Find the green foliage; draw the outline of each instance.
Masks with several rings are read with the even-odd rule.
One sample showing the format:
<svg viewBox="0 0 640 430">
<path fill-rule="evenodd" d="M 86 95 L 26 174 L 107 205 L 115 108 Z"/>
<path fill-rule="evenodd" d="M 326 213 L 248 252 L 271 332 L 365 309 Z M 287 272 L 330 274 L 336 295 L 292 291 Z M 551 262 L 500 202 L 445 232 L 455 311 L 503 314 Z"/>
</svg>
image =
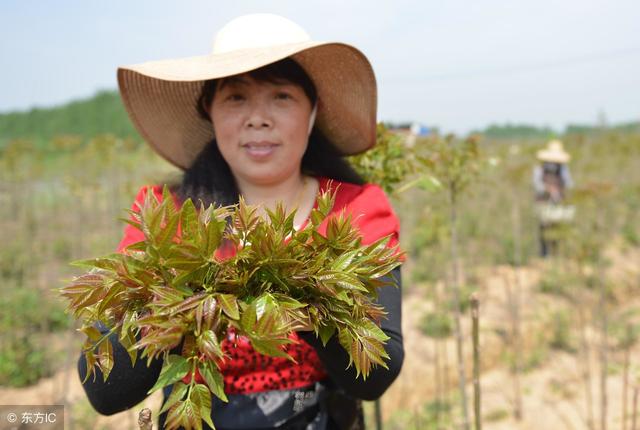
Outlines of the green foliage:
<svg viewBox="0 0 640 430">
<path fill-rule="evenodd" d="M 0 386 L 10 386 L 21 387 L 30 385 L 38 381 L 41 377 L 48 376 L 45 372 L 45 361 L 46 363 L 45 351 L 33 337 L 26 337 L 22 339 L 6 342 L 4 347 L 0 351 Z"/>
<path fill-rule="evenodd" d="M 168 180 L 166 164 L 146 146 L 112 138 L 78 134 L 67 128 L 49 140 L 16 138 L 10 147 L 0 140 L 0 195 L 2 216 L 0 263 L 3 298 L 9 297 L 11 290 L 32 288 L 43 279 L 50 283 L 69 275 L 69 270 L 58 262 L 107 253 L 114 248 L 122 230 L 113 221 L 141 183 L 156 183 Z M 575 273 L 571 282 L 555 286 L 575 288 L 574 293 L 595 288 L 597 279 L 593 272 L 600 255 L 588 249 L 607 249 L 622 236 L 627 246 L 636 246 L 639 229 L 640 171 L 636 166 L 640 155 L 640 134 L 615 133 L 610 130 L 562 137 L 572 157 L 570 167 L 579 195 L 584 186 L 592 182 L 614 184 L 614 192 L 596 200 L 596 204 L 579 203 L 574 234 L 563 236 L 565 256 L 571 267 L 577 256 L 592 271 L 581 281 Z M 469 266 L 513 263 L 512 205 L 520 205 L 523 256 L 522 265 L 537 252 L 537 224 L 532 210 L 531 169 L 536 162 L 534 153 L 546 143 L 547 136 L 525 140 L 481 140 L 478 145 L 482 153 L 501 162 L 483 171 L 472 191 L 459 201 L 459 232 L 466 242 L 460 250 Z M 396 210 L 401 219 L 403 245 L 412 255 L 412 271 L 405 274 L 411 279 L 437 281 L 442 279 L 446 262 L 447 228 L 441 221 L 447 217 L 448 201 L 432 180 L 432 174 L 421 188 L 430 191 L 422 194 L 417 186 L 395 202 Z M 23 373 L 19 378 L 36 377 L 46 366 L 26 365 L 29 360 L 47 363 L 43 341 L 36 345 L 34 341 L 30 347 L 23 342 L 0 348 L 0 367 L 9 365 Z M 544 362 L 548 355 L 548 338 L 522 352 L 524 367 L 530 369 Z M 621 315 L 610 317 L 610 334 L 613 345 L 622 349 L 625 333 Z M 602 211 L 604 226 L 597 230 L 593 218 L 596 208 Z M 420 139 L 412 150 L 427 151 L 429 139 Z M 18 331 L 31 339 L 38 327 L 29 323 L 28 329 Z M 17 328 L 23 308 L 12 308 L 16 313 L 11 328 Z M 43 316 L 47 298 L 24 312 L 29 314 L 35 306 Z M 3 341 L 10 332 L 8 323 L 1 328 Z M 511 151 L 514 147 L 519 151 L 513 164 Z M 117 127 L 99 131 L 118 133 Z M 599 231 L 598 240 L 590 234 L 594 230 Z M 592 242 L 580 247 L 584 240 Z M 30 374 L 23 369 L 34 369 Z"/>
<path fill-rule="evenodd" d="M 553 137 L 556 133 L 554 130 L 548 127 L 539 127 L 523 124 L 512 124 L 508 123 L 503 125 L 494 124 L 490 125 L 482 131 L 480 133 L 489 138 L 494 139 L 534 138 L 538 138 L 545 139 Z"/>
<path fill-rule="evenodd" d="M 178 208 L 166 186 L 161 201 L 149 190 L 142 206 L 125 221 L 144 233 L 144 241 L 129 246 L 126 254 L 115 254 L 76 263 L 92 269 L 74 280 L 60 292 L 69 302 L 69 310 L 83 321 L 82 331 L 88 336 L 83 349 L 89 368 L 87 379 L 99 367 L 106 381 L 114 363 L 110 343 L 92 325 L 101 320 L 115 331 L 135 362 L 137 349 L 149 363 L 153 358 L 164 357 L 162 372 L 151 392 L 190 376 L 187 398 L 176 394 L 167 419 L 169 429 L 179 426 L 194 427 L 207 416 L 211 393 L 226 401 L 218 365 L 225 357 L 220 346 L 229 329 L 247 338 L 260 354 L 290 358 L 285 347 L 292 342 L 290 336 L 295 330 L 310 329 L 326 343 L 334 334 L 350 356 L 350 363 L 365 379 L 373 366 L 386 366 L 384 344 L 388 338 L 378 325 L 385 311 L 373 302 L 377 289 L 386 284 L 379 279 L 400 264 L 401 254 L 386 246 L 387 237 L 365 247 L 358 232 L 345 214 L 328 218 L 335 196 L 328 193 L 321 195 L 306 227 L 297 231 L 293 227 L 294 213 L 287 214 L 281 204 L 273 211 L 267 210 L 268 220 L 258 216 L 256 207 L 247 206 L 243 201 L 232 207 L 202 207 L 198 210 L 189 199 Z M 183 339 L 182 355 L 168 355 Z M 205 378 L 206 385 L 195 384 L 196 370 Z M 228 255 L 221 254 L 221 247 L 234 250 Z M 326 225 L 326 236 L 320 233 L 321 225 Z M 135 337 L 142 332 L 144 336 L 136 342 Z"/>
<path fill-rule="evenodd" d="M 582 264 L 600 264 L 604 262 L 603 257 L 604 246 L 609 238 L 612 227 L 618 229 L 617 223 L 606 223 L 605 219 L 609 218 L 606 213 L 611 209 L 610 204 L 617 189 L 613 183 L 606 181 L 589 181 L 574 190 L 570 197 L 570 202 L 576 205 L 576 210 L 581 216 L 576 219 L 574 223 L 558 229 L 556 233 L 557 237 L 567 242 L 567 250 L 574 258 Z"/>
<path fill-rule="evenodd" d="M 131 194 L 151 171 L 159 171 L 159 158 L 144 146 L 130 145 L 131 141 L 104 136 L 80 140 L 71 135 L 57 137 L 42 147 L 34 141 L 17 138 L 0 150 L 0 209 L 1 217 L 0 240 L 3 244 L 0 248 L 0 322 L 1 378 L 6 384 L 21 385 L 35 383 L 41 377 L 49 376 L 61 364 L 57 359 L 61 331 L 69 328 L 69 320 L 60 301 L 52 298 L 49 289 L 62 278 L 69 278 L 73 273 L 66 263 L 70 260 L 107 252 L 115 247 L 120 234 L 115 219 L 122 206 L 130 204 Z"/>
<path fill-rule="evenodd" d="M 549 355 L 549 342 L 547 333 L 543 331 L 538 331 L 530 334 L 533 340 L 530 342 L 528 347 L 523 349 L 519 352 L 518 363 L 516 363 L 516 354 L 513 349 L 507 349 L 503 350 L 501 356 L 505 363 L 511 371 L 516 368 L 516 364 L 520 367 L 521 372 L 530 372 L 545 363 Z M 503 337 L 507 334 L 504 332 L 500 333 Z"/>
<path fill-rule="evenodd" d="M 455 205 L 460 193 L 464 191 L 467 186 L 476 179 L 482 168 L 484 161 L 480 155 L 477 136 L 471 136 L 463 140 L 459 140 L 453 135 L 448 135 L 443 138 L 439 136 L 435 136 L 425 139 L 416 150 L 416 159 L 419 166 L 420 175 L 416 181 L 423 184 L 428 183 L 434 185 L 433 191 L 443 190 L 448 194 L 450 203 Z"/>
<path fill-rule="evenodd" d="M 559 270 L 555 268 L 552 268 L 544 272 L 538 284 L 537 290 L 543 293 L 571 299 L 573 296 L 573 289 L 576 288 L 576 281 L 572 275 L 564 271 Z"/>
<path fill-rule="evenodd" d="M 623 225 L 622 232 L 623 237 L 628 244 L 636 247 L 640 246 L 640 233 L 638 232 L 638 228 L 636 223 L 628 222 Z"/>
<path fill-rule="evenodd" d="M 460 312 L 464 313 L 470 308 L 471 300 L 472 295 L 477 291 L 477 285 L 470 283 L 466 283 L 459 286 L 460 290 L 460 302 L 459 304 L 460 308 Z M 448 309 L 453 311 L 455 308 L 455 304 L 454 300 L 449 300 L 447 304 Z"/>
<path fill-rule="evenodd" d="M 413 151 L 405 145 L 403 137 L 392 133 L 382 124 L 378 124 L 377 129 L 377 134 L 376 145 L 370 150 L 361 154 L 349 157 L 348 161 L 360 175 L 364 178 L 366 182 L 378 184 L 389 194 L 396 192 L 400 184 L 406 181 L 409 176 L 415 171 L 415 162 L 413 158 Z"/>
<path fill-rule="evenodd" d="M 525 352 L 524 356 L 522 358 L 522 371 L 527 372 L 531 371 L 537 368 L 543 364 L 547 360 L 549 352 L 547 348 L 541 343 L 538 343 L 535 348 Z"/>
<path fill-rule="evenodd" d="M 33 261 L 29 257 L 28 249 L 24 249 L 24 247 L 19 240 L 13 240 L 4 244 L 2 250 L 0 250 L 0 279 L 5 281 L 10 279 L 15 281 L 20 285 L 24 279 L 27 265 Z"/>
<path fill-rule="evenodd" d="M 0 350 L 0 385 L 13 386 L 28 386 L 44 376 L 48 376 L 46 362 L 52 358 L 47 354 L 49 340 L 43 341 L 41 337 L 33 334 L 43 327 L 47 327 L 52 332 L 64 330 L 69 326 L 69 321 L 61 304 L 56 302 L 52 303 L 40 292 L 34 289 L 24 288 L 8 288 L 3 291 L 3 298 L 0 302 L 0 338 L 3 346 Z"/>
<path fill-rule="evenodd" d="M 443 213 L 436 210 L 425 208 L 420 219 L 424 223 L 422 227 L 417 229 L 410 239 L 410 252 L 412 256 L 418 257 L 422 250 L 445 245 L 448 243 L 448 238 L 450 233 L 450 229 L 447 223 L 447 219 Z"/>
<path fill-rule="evenodd" d="M 435 338 L 446 338 L 452 335 L 453 325 L 449 315 L 441 312 L 432 312 L 424 315 L 421 321 L 420 326 L 421 331 L 427 336 Z"/>
<path fill-rule="evenodd" d="M 576 350 L 571 334 L 571 317 L 567 311 L 557 310 L 552 314 L 551 318 L 552 332 L 549 344 L 551 348 L 567 352 L 574 353 Z"/>
<path fill-rule="evenodd" d="M 600 125 L 596 126 L 592 125 L 576 124 L 568 124 L 565 130 L 565 134 L 588 134 L 601 133 L 607 130 L 612 130 L 621 132 L 626 133 L 631 133 L 640 131 L 640 122 L 636 121 L 631 121 L 633 122 L 622 123 L 615 125 L 611 127 L 604 128 Z"/>
<path fill-rule="evenodd" d="M 626 209 L 623 215 L 623 224 L 621 228 L 621 232 L 624 239 L 629 245 L 637 247 L 640 246 L 640 184 L 623 184 L 619 194 L 625 203 Z"/>
<path fill-rule="evenodd" d="M 548 390 L 561 398 L 566 400 L 575 399 L 577 393 L 574 387 L 564 381 L 556 379 L 552 379 L 547 382 Z"/>
<path fill-rule="evenodd" d="M 510 139 L 550 139 L 557 136 L 559 132 L 549 127 L 543 126 L 543 127 L 525 124 L 515 124 L 507 123 L 502 125 L 498 124 L 492 124 L 481 131 L 476 131 L 476 133 L 481 134 L 490 139 L 499 139 L 503 140 Z M 598 125 L 568 124 L 564 130 L 564 134 L 569 135 L 576 134 L 580 135 L 601 133 L 604 131 L 602 127 Z M 640 122 L 632 122 L 617 124 L 609 129 L 626 133 L 631 133 L 640 131 Z"/>
<path fill-rule="evenodd" d="M 421 407 L 413 411 L 403 410 L 395 412 L 385 424 L 385 428 L 393 430 L 438 430 L 444 428 L 451 428 L 455 421 L 453 403 L 448 401 L 440 400 L 433 400 L 426 403 Z"/>
<path fill-rule="evenodd" d="M 637 343 L 640 338 L 640 324 L 633 321 L 635 315 L 632 313 L 624 313 L 626 314 L 619 315 L 608 324 L 608 335 L 615 340 L 616 347 L 620 349 L 625 349 L 630 348 L 637 344 Z"/>
<path fill-rule="evenodd" d="M 489 422 L 496 422 L 504 420 L 509 418 L 510 414 L 510 413 L 507 409 L 497 408 L 499 409 L 494 409 L 490 411 L 486 414 L 484 416 L 484 421 Z"/>
<path fill-rule="evenodd" d="M 63 135 L 75 135 L 86 138 L 102 134 L 111 134 L 121 137 L 139 137 L 127 115 L 119 95 L 116 91 L 101 91 L 94 96 L 84 100 L 74 101 L 60 107 L 48 108 L 34 108 L 26 112 L 16 112 L 4 114 L 0 114 L 0 135 L 7 140 L 22 138 L 28 138 L 43 143 Z M 4 146 L 4 142 L 0 139 L 0 147 Z"/>
</svg>

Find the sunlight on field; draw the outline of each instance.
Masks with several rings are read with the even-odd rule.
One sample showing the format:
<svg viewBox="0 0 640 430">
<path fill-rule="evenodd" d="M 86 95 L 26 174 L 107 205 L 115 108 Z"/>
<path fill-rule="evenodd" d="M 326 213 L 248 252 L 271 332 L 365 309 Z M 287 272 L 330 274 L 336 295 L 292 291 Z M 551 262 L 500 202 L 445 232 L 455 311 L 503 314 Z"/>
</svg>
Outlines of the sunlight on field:
<svg viewBox="0 0 640 430">
<path fill-rule="evenodd" d="M 399 183 L 388 188 L 402 224 L 402 244 L 409 257 L 403 269 L 405 363 L 401 375 L 381 401 L 384 429 L 423 429 L 454 428 L 461 423 L 460 393 L 457 387 L 458 369 L 453 323 L 452 284 L 459 284 L 467 396 L 472 406 L 472 353 L 468 296 L 475 291 L 480 301 L 481 409 L 484 429 L 599 428 L 604 418 L 612 428 L 621 428 L 624 417 L 630 430 L 636 412 L 632 404 L 639 388 L 640 280 L 640 173 L 640 134 L 603 131 L 571 135 L 563 139 L 573 158 L 570 165 L 576 186 L 568 198 L 577 210 L 573 224 L 558 229 L 559 253 L 554 259 L 538 259 L 538 229 L 531 186 L 535 152 L 545 144 L 544 139 L 477 139 L 480 163 L 457 198 L 458 272 L 454 280 L 451 269 L 451 211 L 445 190 L 422 182 L 399 193 Z M 140 142 L 103 135 L 88 140 L 64 135 L 40 146 L 25 140 L 11 140 L 0 151 L 0 243 L 0 322 L 0 403 L 62 402 L 77 428 L 134 428 L 139 408 L 111 417 L 99 417 L 85 399 L 75 368 L 82 340 L 53 290 L 77 272 L 68 262 L 113 252 L 125 225 L 120 221 L 141 185 L 179 180 L 179 173 Z M 396 171 L 399 180 L 411 181 L 427 171 Z M 417 141 L 413 151 L 426 150 L 437 143 L 437 137 Z M 156 395 L 144 403 L 157 412 L 161 399 Z M 370 428 L 374 428 L 373 404 L 365 405 Z"/>
</svg>

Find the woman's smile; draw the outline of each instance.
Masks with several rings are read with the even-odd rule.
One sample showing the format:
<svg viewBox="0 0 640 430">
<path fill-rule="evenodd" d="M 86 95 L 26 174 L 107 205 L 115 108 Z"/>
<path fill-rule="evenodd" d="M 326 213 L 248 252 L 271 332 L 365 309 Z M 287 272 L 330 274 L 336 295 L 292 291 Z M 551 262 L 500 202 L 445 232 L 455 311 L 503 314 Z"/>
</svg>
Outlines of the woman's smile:
<svg viewBox="0 0 640 430">
<path fill-rule="evenodd" d="M 279 144 L 273 142 L 265 141 L 253 141 L 242 144 L 241 146 L 245 151 L 248 157 L 254 160 L 258 161 L 265 160 L 271 157 L 280 146 Z"/>
</svg>

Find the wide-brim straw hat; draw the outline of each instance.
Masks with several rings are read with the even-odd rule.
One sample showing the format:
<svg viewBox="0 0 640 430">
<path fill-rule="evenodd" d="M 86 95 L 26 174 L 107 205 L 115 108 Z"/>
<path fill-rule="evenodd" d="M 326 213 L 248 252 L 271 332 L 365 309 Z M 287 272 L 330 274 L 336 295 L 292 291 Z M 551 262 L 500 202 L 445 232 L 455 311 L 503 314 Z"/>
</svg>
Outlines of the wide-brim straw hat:
<svg viewBox="0 0 640 430">
<path fill-rule="evenodd" d="M 537 151 L 537 156 L 538 160 L 545 162 L 559 163 L 563 164 L 569 162 L 571 158 L 569 153 L 564 150 L 562 142 L 558 140 L 551 140 L 547 145 L 547 147 L 541 150 Z"/>
<path fill-rule="evenodd" d="M 224 26 L 216 35 L 211 55 L 148 62 L 118 68 L 118 84 L 125 107 L 133 123 L 142 136 L 161 156 L 182 169 L 188 168 L 205 145 L 214 138 L 213 125 L 199 115 L 196 107 L 204 81 L 241 74 L 290 57 L 302 67 L 314 83 L 318 94 L 316 127 L 345 155 L 362 152 L 375 145 L 377 96 L 374 72 L 365 55 L 355 47 L 342 43 L 313 41 L 301 27 L 285 18 L 271 14 L 253 14 L 236 18 Z"/>
</svg>

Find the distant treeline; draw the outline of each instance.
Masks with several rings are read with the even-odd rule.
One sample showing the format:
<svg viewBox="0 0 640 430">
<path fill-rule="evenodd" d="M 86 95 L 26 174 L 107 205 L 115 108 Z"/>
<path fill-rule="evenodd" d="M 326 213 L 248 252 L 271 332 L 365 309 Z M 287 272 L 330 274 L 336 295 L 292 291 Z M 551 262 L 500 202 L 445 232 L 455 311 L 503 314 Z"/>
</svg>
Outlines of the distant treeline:
<svg viewBox="0 0 640 430">
<path fill-rule="evenodd" d="M 35 108 L 28 111 L 0 114 L 0 147 L 12 139 L 29 139 L 37 143 L 50 141 L 54 137 L 62 135 L 71 135 L 87 138 L 107 133 L 122 138 L 131 137 L 138 138 L 139 136 L 130 121 L 117 91 L 102 91 L 90 98 L 71 102 L 62 106 L 50 108 Z M 540 127 L 524 124 L 493 124 L 482 130 L 473 131 L 495 139 L 530 138 L 546 139 L 563 134 L 589 134 L 603 130 L 602 126 L 584 125 L 569 125 L 563 132 L 547 127 Z M 640 121 L 606 127 L 607 129 L 625 132 L 640 132 Z M 384 123 L 391 128 L 408 128 L 412 123 Z M 437 127 L 427 124 L 433 132 L 437 132 Z"/>
<path fill-rule="evenodd" d="M 62 106 L 50 108 L 35 108 L 28 111 L 0 114 L 0 146 L 13 139 L 28 139 L 37 142 L 46 142 L 59 135 L 74 135 L 86 138 L 108 133 L 122 138 L 139 136 L 130 121 L 117 91 L 102 91 L 90 98 L 71 102 Z"/>
<path fill-rule="evenodd" d="M 615 131 L 626 133 L 633 132 L 640 132 L 640 121 L 636 121 L 608 126 L 603 126 L 576 124 L 569 124 L 564 131 L 542 126 L 543 127 L 526 124 L 492 124 L 485 128 L 472 131 L 471 134 L 481 134 L 492 139 L 548 139 L 562 135 L 577 134 L 592 134 L 600 132 L 604 130 Z M 385 126 L 391 129 L 409 129 L 413 123 L 407 122 L 384 122 Z M 434 133 L 438 133 L 438 127 L 427 126 Z"/>
<path fill-rule="evenodd" d="M 508 123 L 503 125 L 493 124 L 482 130 L 473 132 L 482 134 L 489 138 L 496 139 L 531 138 L 535 138 L 546 139 L 556 137 L 561 135 L 582 134 L 586 135 L 601 132 L 605 130 L 623 132 L 640 132 L 640 121 L 636 121 L 608 126 L 598 125 L 571 124 L 567 125 L 563 132 L 547 127 L 540 127 L 524 124 L 510 124 Z"/>
</svg>

